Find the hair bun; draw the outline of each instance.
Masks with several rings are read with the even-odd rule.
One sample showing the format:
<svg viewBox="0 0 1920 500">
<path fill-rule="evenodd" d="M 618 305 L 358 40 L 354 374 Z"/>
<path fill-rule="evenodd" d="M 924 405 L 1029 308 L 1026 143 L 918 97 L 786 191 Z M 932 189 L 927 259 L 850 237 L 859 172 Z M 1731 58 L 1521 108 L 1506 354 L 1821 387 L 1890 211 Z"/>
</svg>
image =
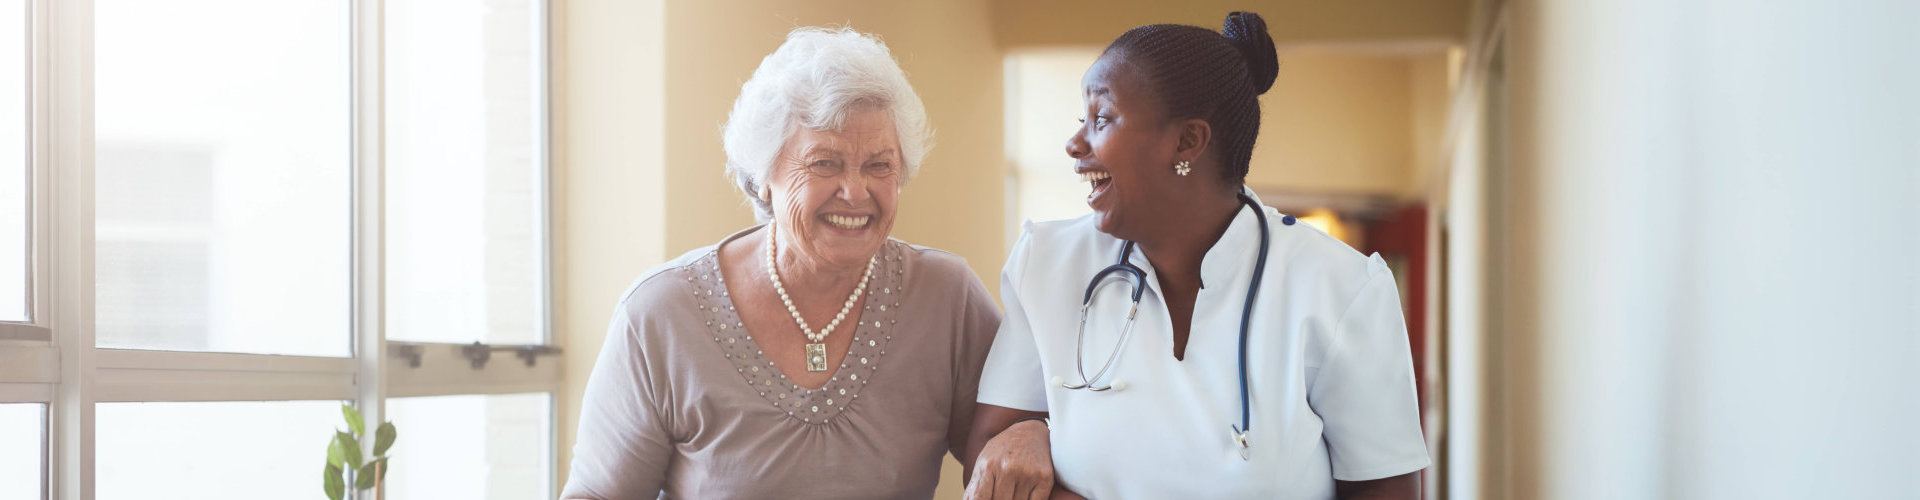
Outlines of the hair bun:
<svg viewBox="0 0 1920 500">
<path fill-rule="evenodd" d="M 1277 76 L 1277 54 L 1274 43 L 1268 32 L 1266 23 L 1258 14 L 1250 12 L 1233 12 L 1227 15 L 1221 34 L 1231 41 L 1240 52 L 1247 66 L 1251 78 L 1258 93 L 1263 94 L 1271 88 Z"/>
</svg>

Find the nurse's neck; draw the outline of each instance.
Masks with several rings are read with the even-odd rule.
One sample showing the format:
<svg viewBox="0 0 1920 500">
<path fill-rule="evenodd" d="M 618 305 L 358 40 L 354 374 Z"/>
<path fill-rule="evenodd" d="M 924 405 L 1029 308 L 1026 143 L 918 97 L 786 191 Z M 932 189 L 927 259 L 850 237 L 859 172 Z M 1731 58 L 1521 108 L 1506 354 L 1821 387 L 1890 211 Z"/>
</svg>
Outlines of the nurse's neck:
<svg viewBox="0 0 1920 500">
<path fill-rule="evenodd" d="M 1202 285 L 1200 271 L 1205 255 L 1223 235 L 1242 205 L 1238 199 L 1239 187 L 1183 193 L 1186 200 L 1177 204 L 1181 209 L 1157 211 L 1153 220 L 1133 239 L 1154 268 L 1163 288 L 1173 287 L 1198 289 Z"/>
<path fill-rule="evenodd" d="M 1175 185 L 1169 193 L 1180 209 L 1155 211 L 1150 220 L 1133 239 L 1152 266 L 1174 328 L 1173 357 L 1183 359 L 1198 291 L 1205 285 L 1201 271 L 1203 259 L 1225 232 L 1242 205 L 1238 198 L 1240 186 L 1221 183 L 1205 183 L 1206 185 Z"/>
</svg>

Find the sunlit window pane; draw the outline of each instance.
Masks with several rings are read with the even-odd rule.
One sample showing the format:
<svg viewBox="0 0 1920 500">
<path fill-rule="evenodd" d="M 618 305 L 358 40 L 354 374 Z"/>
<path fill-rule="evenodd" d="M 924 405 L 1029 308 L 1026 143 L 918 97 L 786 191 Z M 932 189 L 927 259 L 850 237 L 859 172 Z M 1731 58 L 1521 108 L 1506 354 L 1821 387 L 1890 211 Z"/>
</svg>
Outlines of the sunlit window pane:
<svg viewBox="0 0 1920 500">
<path fill-rule="evenodd" d="M 28 319 L 28 218 L 27 176 L 29 171 L 28 142 L 28 88 L 27 45 L 28 27 L 25 2 L 20 0 L 0 0 L 0 321 L 24 321 Z"/>
<path fill-rule="evenodd" d="M 1027 50 L 1007 56 L 1005 77 L 1009 116 L 1006 151 L 1013 164 L 1012 216 L 1007 219 L 1012 225 L 1007 236 L 1010 243 L 1020 233 L 1022 222 L 1077 218 L 1092 211 L 1085 202 L 1090 187 L 1071 171 L 1072 161 L 1060 146 L 1078 127 L 1078 120 L 1088 112 L 1080 98 L 1082 73 L 1101 55 L 1098 48 L 1073 47 L 1041 50 Z"/>
<path fill-rule="evenodd" d="M 393 498 L 450 498 L 485 500 L 518 500 L 551 497 L 549 478 L 552 425 L 549 395 L 538 394 L 450 396 L 388 399 L 387 408 L 399 436 L 392 451 L 392 467 L 387 486 Z"/>
<path fill-rule="evenodd" d="M 0 499 L 30 499 L 43 498 L 42 494 L 45 462 L 45 406 L 40 404 L 0 404 Z"/>
<path fill-rule="evenodd" d="M 350 253 L 350 2 L 335 0 L 99 0 L 95 2 L 96 111 L 96 322 L 98 345 L 108 347 L 344 356 L 348 354 Z"/>
<path fill-rule="evenodd" d="M 386 122 L 386 319 L 388 337 L 399 340 L 523 344 L 544 341 L 543 250 L 543 107 L 544 52 L 542 3 L 528 0 L 397 0 L 386 2 Z"/>
<path fill-rule="evenodd" d="M 276 402 L 102 403 L 96 408 L 96 493 L 99 500 L 186 500 L 325 499 L 321 485 L 328 442 L 336 430 L 345 428 L 338 401 L 290 401 Z"/>
</svg>

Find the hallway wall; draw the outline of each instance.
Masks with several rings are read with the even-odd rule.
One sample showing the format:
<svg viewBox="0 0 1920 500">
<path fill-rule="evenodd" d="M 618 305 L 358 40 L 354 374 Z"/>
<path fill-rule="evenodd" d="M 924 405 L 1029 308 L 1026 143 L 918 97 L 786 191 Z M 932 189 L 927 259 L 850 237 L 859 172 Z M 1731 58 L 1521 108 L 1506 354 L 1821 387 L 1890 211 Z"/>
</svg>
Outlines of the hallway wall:
<svg viewBox="0 0 1920 500">
<path fill-rule="evenodd" d="M 1618 2 L 1591 4 L 1521 1 L 1511 10 L 1511 243 L 1505 312 L 1512 425 L 1489 431 L 1509 433 L 1512 447 L 1510 498 L 1759 498 L 1911 498 L 1920 495 L 1911 473 L 1920 469 L 1920 430 L 1911 417 L 1920 411 L 1920 264 L 1920 226 L 1910 218 L 1920 205 L 1920 50 L 1912 30 L 1920 5 L 1896 2 Z"/>
</svg>

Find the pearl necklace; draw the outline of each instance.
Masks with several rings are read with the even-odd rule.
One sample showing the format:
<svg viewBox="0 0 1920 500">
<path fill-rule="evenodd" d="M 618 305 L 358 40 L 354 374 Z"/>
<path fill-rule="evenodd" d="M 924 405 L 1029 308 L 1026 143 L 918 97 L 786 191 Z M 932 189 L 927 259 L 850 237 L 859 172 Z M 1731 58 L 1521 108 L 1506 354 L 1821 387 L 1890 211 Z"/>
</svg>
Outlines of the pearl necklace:
<svg viewBox="0 0 1920 500">
<path fill-rule="evenodd" d="M 871 257 L 862 279 L 831 322 L 817 332 L 804 320 L 791 300 L 775 267 L 776 256 L 774 224 L 769 223 L 767 237 L 766 267 L 777 292 L 790 315 L 802 331 L 809 343 L 805 347 L 808 372 L 822 372 L 827 370 L 824 339 L 841 323 L 867 287 L 877 261 L 877 256 Z"/>
</svg>

